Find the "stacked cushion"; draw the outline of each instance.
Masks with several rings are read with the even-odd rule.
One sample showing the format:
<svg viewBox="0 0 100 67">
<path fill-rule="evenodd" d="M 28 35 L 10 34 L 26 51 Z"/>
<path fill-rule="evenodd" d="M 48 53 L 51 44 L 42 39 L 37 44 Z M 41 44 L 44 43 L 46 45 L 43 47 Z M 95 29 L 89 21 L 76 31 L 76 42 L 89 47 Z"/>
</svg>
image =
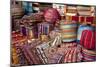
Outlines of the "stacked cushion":
<svg viewBox="0 0 100 67">
<path fill-rule="evenodd" d="M 82 48 L 83 61 L 87 62 L 91 61 L 95 61 L 96 59 L 96 52 L 92 50 L 88 50 L 84 48 Z"/>
</svg>

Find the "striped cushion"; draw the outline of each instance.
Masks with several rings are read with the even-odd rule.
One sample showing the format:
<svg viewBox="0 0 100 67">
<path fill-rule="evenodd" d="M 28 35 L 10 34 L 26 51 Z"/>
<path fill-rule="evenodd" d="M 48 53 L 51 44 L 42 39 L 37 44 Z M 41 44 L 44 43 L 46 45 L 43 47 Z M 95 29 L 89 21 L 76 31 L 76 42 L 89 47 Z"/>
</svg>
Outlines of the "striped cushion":
<svg viewBox="0 0 100 67">
<path fill-rule="evenodd" d="M 77 24 L 68 24 L 64 25 L 61 25 L 60 28 L 63 29 L 70 29 L 78 27 L 77 26 Z"/>
<path fill-rule="evenodd" d="M 65 24 L 64 26 L 63 21 L 60 26 L 61 30 L 61 35 L 63 43 L 64 42 L 68 42 L 75 41 L 77 37 L 77 24 L 73 23 L 69 24 Z"/>
<path fill-rule="evenodd" d="M 71 32 L 72 33 L 77 31 L 74 29 L 62 29 L 61 33 L 62 32 Z"/>
</svg>

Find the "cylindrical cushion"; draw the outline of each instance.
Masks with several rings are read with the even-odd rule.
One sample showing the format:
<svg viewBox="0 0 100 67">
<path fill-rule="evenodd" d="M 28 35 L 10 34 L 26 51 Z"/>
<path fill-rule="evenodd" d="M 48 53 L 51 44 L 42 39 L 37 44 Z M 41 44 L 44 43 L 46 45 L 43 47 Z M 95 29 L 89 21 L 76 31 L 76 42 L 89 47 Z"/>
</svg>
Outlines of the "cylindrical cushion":
<svg viewBox="0 0 100 67">
<path fill-rule="evenodd" d="M 82 35 L 82 31 L 85 30 L 93 30 L 95 29 L 91 26 L 85 25 L 80 25 L 78 28 L 77 39 L 78 43 L 80 40 Z"/>
<path fill-rule="evenodd" d="M 63 21 L 60 26 L 61 30 L 61 37 L 63 42 L 71 42 L 76 40 L 77 36 L 77 24 L 73 23 L 69 24 L 65 24 L 64 26 Z"/>
</svg>

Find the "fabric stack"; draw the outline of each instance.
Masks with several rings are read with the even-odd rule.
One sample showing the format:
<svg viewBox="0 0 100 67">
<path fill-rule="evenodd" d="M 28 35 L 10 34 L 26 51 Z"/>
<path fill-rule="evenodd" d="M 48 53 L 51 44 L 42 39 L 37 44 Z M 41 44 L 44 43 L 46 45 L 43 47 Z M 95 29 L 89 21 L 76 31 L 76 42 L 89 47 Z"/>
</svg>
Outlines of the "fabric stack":
<svg viewBox="0 0 100 67">
<path fill-rule="evenodd" d="M 63 13 L 66 13 L 66 8 L 67 6 L 66 5 L 58 4 L 53 4 L 53 8 L 57 9 L 61 16 L 65 14 Z"/>
<path fill-rule="evenodd" d="M 91 7 L 79 6 L 77 6 L 77 10 L 79 15 L 82 16 L 91 16 L 92 14 Z"/>
<path fill-rule="evenodd" d="M 79 17 L 79 21 L 80 23 L 93 24 L 91 25 L 95 26 L 95 21 L 96 23 L 95 19 L 95 15 L 96 17 L 95 12 L 95 7 L 85 6 L 77 6 L 77 10 Z"/>
<path fill-rule="evenodd" d="M 77 62 L 81 62 L 83 57 L 81 53 L 81 49 L 80 45 L 77 45 L 77 43 L 66 43 L 68 44 L 65 44 L 69 46 L 67 47 L 65 52 L 64 63 L 70 63 Z"/>
<path fill-rule="evenodd" d="M 95 18 L 95 16 L 79 16 L 78 18 L 78 22 L 81 24 L 90 24 L 94 26 L 95 26 L 95 21 L 96 23 Z"/>
<path fill-rule="evenodd" d="M 62 41 L 65 42 L 71 42 L 76 40 L 77 36 L 77 24 L 73 23 L 71 24 L 61 23 L 60 27 L 61 29 L 61 31 L 62 35 L 61 33 L 62 37 Z"/>
<path fill-rule="evenodd" d="M 14 19 L 16 18 L 20 18 L 24 15 L 24 11 L 22 7 L 21 8 L 21 3 L 19 1 L 17 5 L 16 2 L 17 1 L 13 1 L 11 8 L 12 15 Z"/>
<path fill-rule="evenodd" d="M 58 61 L 59 60 L 59 56 L 55 53 L 57 48 L 56 47 L 58 44 L 61 44 L 61 41 L 59 41 L 58 37 L 56 37 L 55 39 L 48 42 L 45 42 L 37 46 L 36 46 L 36 51 L 37 51 L 38 55 L 41 60 L 43 62 L 43 64 L 51 63 L 51 60 L 55 60 L 55 62 L 52 62 L 52 63 L 60 63 Z M 58 56 L 58 57 L 56 58 L 56 60 L 52 58 L 52 59 L 49 58 L 52 57 L 53 54 L 55 54 L 55 56 Z"/>
<path fill-rule="evenodd" d="M 96 35 L 95 31 L 88 30 L 84 30 L 82 33 L 81 40 L 80 41 L 80 45 L 82 45 L 84 47 L 82 51 L 83 57 L 83 61 L 95 61 L 96 59 Z"/>
<path fill-rule="evenodd" d="M 37 22 L 38 23 L 43 21 L 43 13 L 41 12 L 39 13 L 31 13 L 28 15 L 24 15 L 21 19 L 23 24 L 24 23 L 36 23 Z"/>
<path fill-rule="evenodd" d="M 82 47 L 82 53 L 83 59 L 81 60 L 85 62 L 88 61 L 95 61 L 96 59 L 96 37 L 95 22 L 95 14 L 93 14 L 94 10 L 93 12 L 92 7 L 87 7 L 83 6 L 85 7 L 79 6 L 77 6 L 77 8 L 79 16 L 79 22 L 80 24 L 78 28 L 78 34 L 77 41 Z M 82 19 L 83 16 L 83 21 Z"/>
<path fill-rule="evenodd" d="M 20 31 L 23 36 L 26 36 L 31 39 L 32 38 L 37 38 L 37 32 L 35 26 L 32 26 L 28 27 L 24 25 L 20 25 Z"/>
<path fill-rule="evenodd" d="M 29 44 L 25 44 L 27 45 L 22 46 L 22 50 L 26 59 L 28 63 L 28 65 L 37 64 L 41 64 L 41 62 L 35 50 L 35 46 L 39 44 L 40 42 L 35 41 L 35 42 L 32 43 L 32 42 Z"/>
<path fill-rule="evenodd" d="M 18 32 L 13 31 L 12 36 L 12 44 L 11 42 L 12 46 L 12 49 L 13 47 L 12 52 L 12 60 L 13 64 L 19 65 L 23 65 L 27 64 L 26 60 L 23 53 L 21 49 L 21 46 L 25 44 L 23 43 L 27 43 L 27 40 L 25 36 L 23 36 Z"/>
<path fill-rule="evenodd" d="M 17 58 L 19 66 L 20 65 L 26 65 L 27 63 L 25 56 L 23 53 L 21 46 L 22 45 L 16 44 L 15 43 L 14 47 L 16 50 L 16 56 L 19 58 Z M 16 61 L 15 58 L 14 61 Z"/>
<path fill-rule="evenodd" d="M 80 25 L 78 31 L 78 43 L 82 46 L 82 50 L 83 60 L 81 61 L 95 61 L 96 59 L 96 35 L 95 28 L 90 25 Z"/>
<path fill-rule="evenodd" d="M 45 35 L 50 34 L 48 33 L 52 30 L 53 26 L 54 25 L 47 23 L 49 22 L 42 22 L 44 23 L 39 23 L 38 26 L 38 37 L 41 35 Z"/>
<path fill-rule="evenodd" d="M 72 21 L 72 16 L 77 16 L 77 10 L 75 6 L 67 6 L 66 9 L 65 17 L 64 21 L 61 21 L 60 24 L 61 34 L 62 32 L 61 37 L 62 35 L 62 41 L 65 42 L 71 42 L 76 40 L 77 34 L 77 25 L 76 21 Z"/>
<path fill-rule="evenodd" d="M 83 61 L 86 62 L 96 61 L 96 51 L 90 50 L 88 50 L 84 48 L 82 48 Z"/>
<path fill-rule="evenodd" d="M 27 40 L 27 42 L 19 41 L 21 42 L 14 42 L 12 48 L 13 46 L 12 55 L 13 53 L 12 58 L 12 63 L 18 65 L 28 65 L 37 64 L 41 64 L 42 63 L 39 58 L 36 52 L 35 47 L 41 43 L 40 41 L 36 40 L 32 39 L 34 40 Z"/>
<path fill-rule="evenodd" d="M 66 15 L 74 16 L 77 15 L 77 8 L 74 6 L 67 6 L 66 13 L 67 11 Z"/>
<path fill-rule="evenodd" d="M 43 64 L 49 64 L 53 63 L 51 64 L 59 63 L 63 63 L 74 62 L 78 62 L 82 61 L 83 56 L 82 56 L 81 52 L 81 48 L 79 44 L 77 47 L 77 43 L 74 42 L 70 43 L 61 43 L 63 44 L 59 43 L 58 45 L 51 45 L 54 43 L 50 42 L 47 42 L 49 43 L 44 43 L 36 47 L 37 52 L 40 59 L 42 60 Z"/>
<path fill-rule="evenodd" d="M 18 64 L 19 62 L 18 57 L 16 51 L 16 50 L 13 46 L 11 51 L 12 53 L 12 63 L 14 64 Z"/>
<path fill-rule="evenodd" d="M 11 21 L 14 23 L 12 27 L 13 29 L 11 30 L 19 30 L 20 28 L 20 19 L 15 19 Z"/>
<path fill-rule="evenodd" d="M 77 10 L 75 6 L 67 6 L 66 11 L 66 12 L 65 16 L 67 21 L 72 21 L 72 16 L 77 16 Z"/>
</svg>

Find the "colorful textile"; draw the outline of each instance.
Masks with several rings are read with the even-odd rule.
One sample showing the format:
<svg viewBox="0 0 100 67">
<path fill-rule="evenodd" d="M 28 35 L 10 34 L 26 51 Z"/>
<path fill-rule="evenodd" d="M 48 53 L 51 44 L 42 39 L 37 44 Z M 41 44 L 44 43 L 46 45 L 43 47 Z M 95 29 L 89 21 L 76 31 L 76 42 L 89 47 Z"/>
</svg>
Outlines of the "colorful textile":
<svg viewBox="0 0 100 67">
<path fill-rule="evenodd" d="M 64 26 L 63 21 L 60 25 L 61 33 L 61 37 L 63 42 L 71 42 L 76 40 L 77 36 L 77 24 L 76 23 L 66 24 Z"/>
<path fill-rule="evenodd" d="M 82 31 L 85 30 L 94 30 L 94 27 L 86 25 L 81 25 L 78 27 L 77 38 L 78 43 L 79 42 L 81 38 L 82 34 Z"/>
<path fill-rule="evenodd" d="M 49 22 L 42 22 L 44 23 L 39 23 L 38 26 L 38 37 L 40 37 L 40 35 L 45 35 L 50 34 L 48 33 L 52 30 L 53 26 L 54 25 L 47 23 Z"/>
<path fill-rule="evenodd" d="M 93 61 L 96 61 L 96 51 L 90 50 L 88 50 L 84 48 L 82 48 L 83 61 L 86 62 L 91 61 L 89 62 Z"/>
<path fill-rule="evenodd" d="M 70 43 L 71 46 L 68 47 L 68 48 L 66 49 L 66 52 L 65 52 L 65 58 L 64 58 L 64 61 L 65 63 L 70 63 L 70 62 L 79 62 L 82 61 L 82 58 L 83 58 L 82 54 L 81 54 L 81 47 L 79 45 L 78 46 L 73 45 L 73 43 Z M 75 43 L 74 44 L 75 44 Z M 71 44 L 72 44 L 72 45 Z"/>
<path fill-rule="evenodd" d="M 26 15 L 27 14 L 34 12 L 33 11 L 32 3 L 28 2 L 22 2 L 22 4 Z"/>
</svg>

